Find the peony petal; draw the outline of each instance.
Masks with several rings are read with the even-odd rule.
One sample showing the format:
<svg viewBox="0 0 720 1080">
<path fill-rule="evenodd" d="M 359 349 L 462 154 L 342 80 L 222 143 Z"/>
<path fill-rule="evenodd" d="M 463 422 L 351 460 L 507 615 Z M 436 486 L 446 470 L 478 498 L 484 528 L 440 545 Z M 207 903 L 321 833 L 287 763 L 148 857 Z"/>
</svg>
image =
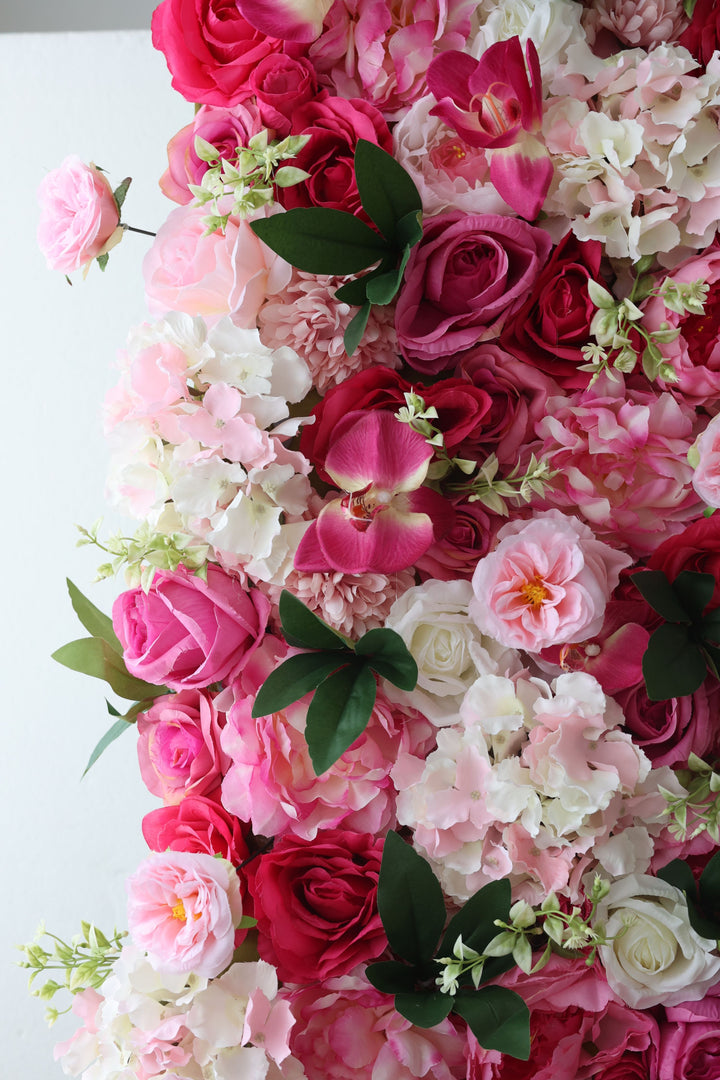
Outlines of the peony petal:
<svg viewBox="0 0 720 1080">
<path fill-rule="evenodd" d="M 391 505 L 379 511 L 370 523 L 363 530 L 348 514 L 341 500 L 335 500 L 324 507 L 317 521 L 317 540 L 327 561 L 332 568 L 348 574 L 371 572 L 390 574 L 409 567 L 424 553 L 433 541 L 433 529 L 431 519 L 424 514 L 401 513 Z"/>
<path fill-rule="evenodd" d="M 320 36 L 324 19 L 334 0 L 237 0 L 237 7 L 243 17 L 257 30 L 269 37 L 289 41 L 305 43 L 311 42 Z"/>
<path fill-rule="evenodd" d="M 543 204 L 553 178 L 553 165 L 547 149 L 533 136 L 525 136 L 521 141 L 510 147 L 494 149 L 490 166 L 490 178 L 498 193 L 520 216 L 531 222 L 535 219 Z"/>
<path fill-rule="evenodd" d="M 338 486 L 349 492 L 361 491 L 370 486 L 390 492 L 409 491 L 419 487 L 424 480 L 433 451 L 424 437 L 396 419 L 391 412 L 376 411 L 358 415 L 358 421 L 348 428 L 328 450 L 325 467 Z"/>
</svg>

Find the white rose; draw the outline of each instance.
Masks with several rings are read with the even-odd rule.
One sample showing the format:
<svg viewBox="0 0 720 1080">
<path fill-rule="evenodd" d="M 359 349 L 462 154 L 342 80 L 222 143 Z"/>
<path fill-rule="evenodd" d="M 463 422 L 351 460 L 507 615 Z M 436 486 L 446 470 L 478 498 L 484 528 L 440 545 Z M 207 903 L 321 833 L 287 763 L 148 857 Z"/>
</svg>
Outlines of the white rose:
<svg viewBox="0 0 720 1080">
<path fill-rule="evenodd" d="M 597 921 L 604 924 L 605 933 L 613 941 L 599 949 L 610 987 L 631 1007 L 643 1009 L 660 1004 L 667 1006 L 685 1001 L 700 1000 L 720 976 L 720 957 L 714 954 L 716 942 L 700 937 L 690 926 L 686 899 L 680 890 L 653 876 L 631 874 L 613 883 L 606 897 L 598 907 Z"/>
</svg>

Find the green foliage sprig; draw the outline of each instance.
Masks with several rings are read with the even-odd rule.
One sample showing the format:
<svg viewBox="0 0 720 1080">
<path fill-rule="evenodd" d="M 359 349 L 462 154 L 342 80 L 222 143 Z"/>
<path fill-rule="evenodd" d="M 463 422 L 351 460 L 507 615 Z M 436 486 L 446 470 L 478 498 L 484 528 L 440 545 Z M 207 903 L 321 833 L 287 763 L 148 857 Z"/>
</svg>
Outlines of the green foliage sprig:
<svg viewBox="0 0 720 1080">
<path fill-rule="evenodd" d="M 670 819 L 668 830 L 676 838 L 682 841 L 694 838 L 706 831 L 715 844 L 720 844 L 720 773 L 692 752 L 689 756 L 687 769 L 675 771 L 675 775 L 685 791 L 680 795 L 661 786 L 659 790 L 667 802 L 665 816 Z"/>
<path fill-rule="evenodd" d="M 690 925 L 702 937 L 717 941 L 720 941 L 720 851 L 708 861 L 697 883 L 688 864 L 680 860 L 674 860 L 657 872 L 657 876 L 684 892 L 687 900 Z"/>
</svg>

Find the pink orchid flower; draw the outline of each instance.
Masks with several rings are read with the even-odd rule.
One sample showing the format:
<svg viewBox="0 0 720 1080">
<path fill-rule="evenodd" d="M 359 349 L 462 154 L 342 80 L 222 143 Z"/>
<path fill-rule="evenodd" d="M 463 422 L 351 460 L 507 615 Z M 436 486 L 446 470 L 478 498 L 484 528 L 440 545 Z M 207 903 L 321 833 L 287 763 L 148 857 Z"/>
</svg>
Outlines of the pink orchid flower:
<svg viewBox="0 0 720 1080">
<path fill-rule="evenodd" d="M 533 220 L 542 206 L 552 180 L 553 166 L 549 153 L 534 133 L 539 132 L 542 116 L 542 91 L 540 67 L 536 48 L 532 40 L 528 40 L 524 59 L 519 37 L 515 37 L 489 46 L 479 61 L 462 52 L 451 50 L 442 53 L 433 60 L 427 72 L 427 86 L 439 102 L 430 113 L 439 117 L 471 146 L 491 150 L 490 178 L 497 191 L 516 212 L 528 220 Z"/>
<path fill-rule="evenodd" d="M 241 14 L 255 29 L 274 38 L 303 43 L 314 41 L 322 32 L 323 20 L 332 6 L 333 0 L 237 0 L 237 6 Z"/>
<path fill-rule="evenodd" d="M 327 503 L 305 534 L 295 555 L 295 568 L 303 572 L 336 570 L 349 574 L 372 572 L 389 574 L 411 566 L 428 548 L 434 540 L 433 517 L 440 521 L 449 514 L 446 501 L 434 491 L 422 487 L 434 451 L 424 437 L 399 421 L 389 411 L 351 412 L 346 418 L 336 440 L 326 455 L 325 470 L 346 494 Z"/>
</svg>

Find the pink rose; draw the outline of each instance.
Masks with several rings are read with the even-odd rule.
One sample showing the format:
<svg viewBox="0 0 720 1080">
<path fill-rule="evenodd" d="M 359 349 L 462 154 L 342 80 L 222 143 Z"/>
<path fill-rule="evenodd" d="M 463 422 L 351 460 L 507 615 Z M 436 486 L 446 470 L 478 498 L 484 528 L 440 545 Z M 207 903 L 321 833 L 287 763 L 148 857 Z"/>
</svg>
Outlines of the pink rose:
<svg viewBox="0 0 720 1080">
<path fill-rule="evenodd" d="M 128 880 L 128 927 L 133 943 L 147 952 L 151 963 L 161 971 L 194 974 L 208 978 L 217 977 L 230 963 L 234 952 L 235 930 L 242 917 L 242 905 L 238 875 L 229 863 L 208 855 L 183 852 L 164 852 L 150 855 Z"/>
<path fill-rule="evenodd" d="M 595 539 L 591 530 L 577 520 L 554 510 L 536 514 L 530 521 L 511 521 L 498 532 L 496 549 L 479 561 L 472 583 L 476 599 L 470 604 L 470 614 L 480 629 L 504 645 L 536 652 L 549 646 L 583 640 L 601 630 L 606 603 L 619 580 L 620 570 L 632 564 L 630 557 Z"/>
<path fill-rule="evenodd" d="M 188 795 L 179 804 L 161 807 L 145 815 L 142 822 L 143 837 L 151 850 L 159 852 L 169 850 L 220 855 L 236 866 L 248 856 L 248 850 L 243 833 L 243 824 L 212 799 L 203 796 Z"/>
<path fill-rule="evenodd" d="M 283 48 L 283 42 L 258 31 L 241 15 L 235 0 L 163 0 L 152 15 L 152 40 L 154 47 L 164 53 L 172 77 L 172 85 L 186 100 L 229 107 L 249 97 L 247 83 L 253 69 L 264 57 Z"/>
<path fill-rule="evenodd" d="M 136 677 L 177 690 L 202 687 L 231 678 L 241 670 L 257 647 L 264 633 L 270 609 L 269 601 L 256 589 L 246 591 L 237 580 L 217 566 L 209 564 L 206 582 L 180 565 L 174 573 L 158 571 L 147 594 L 141 587 L 120 594 L 113 607 L 113 626 L 123 647 L 126 667 Z"/>
<path fill-rule="evenodd" d="M 274 129 L 280 138 L 286 137 L 290 132 L 295 111 L 313 99 L 318 91 L 316 71 L 306 58 L 294 58 L 283 53 L 272 53 L 259 62 L 250 76 L 249 87 L 254 94 L 258 110 L 264 125 Z"/>
<path fill-rule="evenodd" d="M 207 105 L 202 106 L 196 114 L 192 122 L 179 131 L 169 142 L 168 151 L 169 167 L 160 179 L 160 187 L 169 198 L 180 204 L 188 204 L 194 199 L 187 184 L 199 185 L 209 166 L 207 162 L 198 157 L 195 150 L 195 137 L 200 136 L 215 147 L 222 158 L 232 161 L 236 159 L 238 147 L 246 146 L 251 138 L 266 126 L 255 106 L 250 103 L 237 105 L 231 108 Z"/>
<path fill-rule="evenodd" d="M 702 1000 L 689 1002 L 666 1008 L 667 1022 L 661 1024 L 657 1080 L 714 1080 L 720 1073 L 720 988 L 716 983 Z"/>
<path fill-rule="evenodd" d="M 400 350 L 409 364 L 422 373 L 435 374 L 448 369 L 459 359 L 457 355 L 482 341 L 498 337 L 505 322 L 527 299 L 553 245 L 547 233 L 520 220 L 495 214 L 469 215 L 455 210 L 426 220 L 422 241 L 412 250 L 396 309 L 396 327 Z"/>
<path fill-rule="evenodd" d="M 138 716 L 138 756 L 142 779 L 150 792 L 162 798 L 166 804 L 176 804 L 190 794 L 206 795 L 218 788 L 230 761 L 220 748 L 220 732 L 225 720 L 216 710 L 212 695 L 201 690 L 193 689 L 159 697 L 148 711 Z"/>
<path fill-rule="evenodd" d="M 48 173 L 40 184 L 38 194 L 41 207 L 41 215 L 36 239 L 49 268 L 67 273 L 79 269 L 101 254 L 121 238 L 123 232 L 117 232 L 119 224 L 119 212 L 109 183 L 103 174 L 93 165 L 85 165 L 78 156 L 71 155 L 64 160 L 60 167 Z"/>
<path fill-rule="evenodd" d="M 453 524 L 445 535 L 435 540 L 428 550 L 417 560 L 415 565 L 422 581 L 433 579 L 448 581 L 460 578 L 471 580 L 479 558 L 487 554 L 493 545 L 498 529 L 505 523 L 505 519 L 488 511 L 478 502 L 457 501 L 453 504 L 454 514 Z"/>
</svg>

